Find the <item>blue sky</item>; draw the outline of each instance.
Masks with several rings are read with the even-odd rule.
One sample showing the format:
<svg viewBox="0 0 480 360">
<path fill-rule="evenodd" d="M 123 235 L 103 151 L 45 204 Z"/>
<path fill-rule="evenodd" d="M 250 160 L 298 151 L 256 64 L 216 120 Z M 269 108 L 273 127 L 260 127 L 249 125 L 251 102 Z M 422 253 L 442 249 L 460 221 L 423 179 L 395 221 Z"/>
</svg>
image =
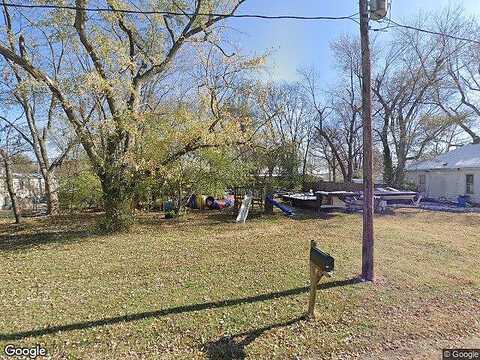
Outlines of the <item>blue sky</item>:
<svg viewBox="0 0 480 360">
<path fill-rule="evenodd" d="M 296 70 L 301 67 L 314 65 L 320 72 L 324 79 L 332 80 L 334 76 L 332 66 L 334 60 L 330 55 L 329 43 L 342 33 L 358 33 L 358 25 L 348 20 L 322 21 L 263 20 L 251 19 L 232 19 L 229 24 L 236 30 L 233 35 L 234 39 L 245 52 L 259 54 L 269 50 L 273 51 L 269 59 L 269 72 L 273 79 L 296 80 Z M 246 0 L 239 13 L 278 15 L 294 15 L 317 16 L 321 15 L 336 16 L 350 15 L 358 12 L 358 0 Z M 415 17 L 421 11 L 435 11 L 447 6 L 461 4 L 468 13 L 480 15 L 480 0 L 392 0 L 392 18 L 408 23 L 408 17 Z M 385 37 L 389 34 L 379 33 Z"/>
</svg>

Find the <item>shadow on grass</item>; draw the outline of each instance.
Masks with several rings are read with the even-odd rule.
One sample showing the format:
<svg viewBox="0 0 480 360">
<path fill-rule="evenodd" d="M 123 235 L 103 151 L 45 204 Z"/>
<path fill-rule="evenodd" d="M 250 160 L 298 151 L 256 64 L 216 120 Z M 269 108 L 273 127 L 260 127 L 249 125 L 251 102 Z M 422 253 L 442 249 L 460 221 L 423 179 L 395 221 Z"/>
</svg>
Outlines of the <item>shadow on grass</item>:
<svg viewBox="0 0 480 360">
<path fill-rule="evenodd" d="M 245 352 L 245 348 L 264 333 L 277 328 L 289 326 L 306 319 L 305 315 L 285 322 L 273 324 L 245 332 L 239 333 L 229 336 L 225 336 L 215 341 L 210 342 L 204 345 L 201 350 L 206 353 L 209 359 L 222 360 L 245 359 L 246 355 Z"/>
<path fill-rule="evenodd" d="M 306 314 L 294 319 L 279 323 L 269 325 L 249 331 L 243 332 L 228 336 L 224 336 L 214 341 L 208 342 L 202 346 L 201 350 L 207 354 L 209 360 L 222 360 L 245 359 L 246 355 L 245 350 L 248 345 L 255 341 L 258 337 L 262 336 L 265 332 L 278 328 L 290 326 L 300 321 L 307 319 Z M 360 278 L 357 277 L 345 280 L 322 283 L 318 285 L 317 289 L 326 289 L 330 288 L 356 284 L 361 282 Z M 303 292 L 307 292 L 309 288 L 302 288 Z"/>
<path fill-rule="evenodd" d="M 235 223 L 238 213 L 238 209 L 231 208 L 229 209 L 225 209 L 220 211 L 216 210 L 209 210 L 206 217 L 210 222 L 210 224 L 229 223 Z M 246 221 L 250 221 L 263 218 L 268 219 L 269 215 L 264 215 L 263 210 L 257 207 L 250 210 Z"/>
<path fill-rule="evenodd" d="M 321 211 L 289 207 L 294 211 L 294 215 L 289 217 L 290 219 L 298 221 L 317 219 L 326 220 L 339 216 L 342 212 L 338 210 L 333 211 L 319 210 Z M 210 221 L 209 224 L 230 223 L 234 223 L 238 212 L 228 211 L 212 211 L 205 217 Z M 278 209 L 274 209 L 275 213 L 271 215 L 267 215 L 260 209 L 254 209 L 249 212 L 246 222 L 247 222 L 259 219 L 268 220 L 273 220 L 288 217 Z"/>
<path fill-rule="evenodd" d="M 296 212 L 292 219 L 299 221 L 316 219 L 327 220 L 337 217 L 337 216 L 342 213 L 338 211 L 326 211 L 322 210 L 318 211 L 313 210 L 309 210 L 301 209 L 299 212 L 296 208 Z"/>
<path fill-rule="evenodd" d="M 309 290 L 309 287 L 300 287 L 292 289 L 247 297 L 234 299 L 230 299 L 214 302 L 186 305 L 153 311 L 145 312 L 89 321 L 63 325 L 51 326 L 40 329 L 26 331 L 6 334 L 0 334 L 0 341 L 8 341 L 19 340 L 30 337 L 36 337 L 61 332 L 87 329 L 96 327 L 136 321 L 152 318 L 162 317 L 174 314 L 179 314 L 198 311 L 228 307 L 248 303 L 252 303 L 271 300 L 284 297 L 298 295 L 305 293 Z M 327 282 L 318 285 L 318 289 L 326 289 L 356 284 L 361 281 L 356 277 L 349 279 Z"/>
<path fill-rule="evenodd" d="M 221 210 L 189 210 L 190 213 L 196 213 L 198 217 L 190 220 L 189 215 L 183 216 L 173 219 L 164 219 L 162 213 L 147 213 L 137 218 L 136 222 L 138 225 L 169 226 L 176 227 L 193 222 L 197 225 L 202 226 L 215 226 L 221 224 L 235 224 L 239 209 L 230 208 Z M 294 216 L 288 218 L 298 221 L 316 219 L 327 220 L 335 217 L 341 214 L 342 210 L 324 210 L 318 211 L 306 209 L 292 208 L 295 212 Z M 249 211 L 246 223 L 257 220 L 274 221 L 278 219 L 282 219 L 287 217 L 279 209 L 274 209 L 274 214 L 267 216 L 261 208 L 255 207 Z"/>
<path fill-rule="evenodd" d="M 171 219 L 165 219 L 163 212 L 150 212 L 137 215 L 136 222 L 135 220 L 136 225 L 157 226 L 159 225 L 167 227 L 177 227 L 183 225 L 195 223 L 196 225 L 205 226 L 222 224 L 227 223 L 234 223 L 236 218 L 236 213 L 232 209 L 216 210 L 205 210 L 189 209 L 187 214 Z M 193 219 L 190 215 L 196 215 Z"/>
<path fill-rule="evenodd" d="M 80 241 L 85 238 L 93 236 L 92 232 L 85 230 L 79 230 L 77 231 L 55 231 L 24 234 L 4 235 L 0 235 L 0 251 L 5 252 L 23 250 L 42 245 L 57 245 Z"/>
</svg>

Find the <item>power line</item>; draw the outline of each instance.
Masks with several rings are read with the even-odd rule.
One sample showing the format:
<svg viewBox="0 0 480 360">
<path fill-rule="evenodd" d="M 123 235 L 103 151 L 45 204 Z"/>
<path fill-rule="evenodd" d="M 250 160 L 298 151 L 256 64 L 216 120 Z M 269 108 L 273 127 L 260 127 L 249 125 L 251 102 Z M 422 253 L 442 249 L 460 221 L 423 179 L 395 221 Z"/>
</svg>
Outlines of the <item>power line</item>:
<svg viewBox="0 0 480 360">
<path fill-rule="evenodd" d="M 237 18 L 263 19 L 270 20 L 348 20 L 357 21 L 353 18 L 358 14 L 354 14 L 347 16 L 308 16 L 286 15 L 271 15 L 249 14 L 208 13 L 193 13 L 169 11 L 149 10 L 118 9 L 106 8 L 91 8 L 66 5 L 36 4 L 26 4 L 2 3 L 3 6 L 15 8 L 42 9 L 76 10 L 80 10 L 88 12 L 101 12 L 118 13 L 144 15 L 159 15 L 182 16 L 201 16 Z"/>
<path fill-rule="evenodd" d="M 6 7 L 16 8 L 37 9 L 46 9 L 71 10 L 73 11 L 80 10 L 88 12 L 97 12 L 118 13 L 142 15 L 158 15 L 181 16 L 202 16 L 232 18 L 257 19 L 272 20 L 304 20 L 308 21 L 321 20 L 350 20 L 359 23 L 355 17 L 358 13 L 347 16 L 310 16 L 288 15 L 272 15 L 250 14 L 207 13 L 193 13 L 169 11 L 151 10 L 118 9 L 106 8 L 97 8 L 79 7 L 71 5 L 32 4 L 19 4 L 6 2 L 1 4 Z M 468 38 L 448 34 L 399 23 L 389 17 L 387 26 L 377 29 L 370 29 L 374 31 L 382 31 L 398 27 L 421 32 L 467 42 L 480 44 L 480 41 Z"/>
<path fill-rule="evenodd" d="M 388 30 L 386 29 L 393 28 L 398 28 L 398 27 L 416 31 L 425 33 L 433 35 L 436 35 L 449 38 L 456 40 L 469 42 L 473 43 L 480 44 L 480 41 L 469 38 L 462 37 L 444 33 L 426 29 L 421 28 L 409 25 L 405 25 L 397 22 L 391 19 L 388 20 L 389 24 L 385 27 L 380 29 L 372 29 L 375 31 Z"/>
</svg>

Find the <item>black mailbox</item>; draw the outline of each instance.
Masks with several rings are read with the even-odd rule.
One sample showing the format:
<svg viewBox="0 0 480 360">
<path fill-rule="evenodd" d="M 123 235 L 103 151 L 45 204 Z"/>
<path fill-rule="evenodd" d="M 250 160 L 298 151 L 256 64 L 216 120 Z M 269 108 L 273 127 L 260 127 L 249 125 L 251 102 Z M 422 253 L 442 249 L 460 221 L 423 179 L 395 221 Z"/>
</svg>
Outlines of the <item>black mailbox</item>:
<svg viewBox="0 0 480 360">
<path fill-rule="evenodd" d="M 316 247 L 311 247 L 310 252 L 310 261 L 314 263 L 317 266 L 323 271 L 328 272 L 332 272 L 334 269 L 334 258 L 327 253 L 326 253 L 322 251 Z"/>
<path fill-rule="evenodd" d="M 317 246 L 316 242 L 313 239 L 310 243 L 310 291 L 308 312 L 308 316 L 312 319 L 316 317 L 314 312 L 317 287 L 320 280 L 324 275 L 330 277 L 329 273 L 334 270 L 334 258 L 327 253 L 320 250 Z"/>
</svg>

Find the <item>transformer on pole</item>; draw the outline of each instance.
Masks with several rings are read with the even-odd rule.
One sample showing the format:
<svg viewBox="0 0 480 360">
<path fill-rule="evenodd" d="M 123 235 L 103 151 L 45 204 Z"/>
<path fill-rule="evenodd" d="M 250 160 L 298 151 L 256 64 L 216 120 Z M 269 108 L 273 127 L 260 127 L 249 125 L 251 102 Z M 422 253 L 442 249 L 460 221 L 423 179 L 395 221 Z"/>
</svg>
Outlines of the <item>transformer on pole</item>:
<svg viewBox="0 0 480 360">
<path fill-rule="evenodd" d="M 370 18 L 373 20 L 378 21 L 386 17 L 389 9 L 389 0 L 370 0 L 369 2 L 369 6 Z"/>
</svg>

